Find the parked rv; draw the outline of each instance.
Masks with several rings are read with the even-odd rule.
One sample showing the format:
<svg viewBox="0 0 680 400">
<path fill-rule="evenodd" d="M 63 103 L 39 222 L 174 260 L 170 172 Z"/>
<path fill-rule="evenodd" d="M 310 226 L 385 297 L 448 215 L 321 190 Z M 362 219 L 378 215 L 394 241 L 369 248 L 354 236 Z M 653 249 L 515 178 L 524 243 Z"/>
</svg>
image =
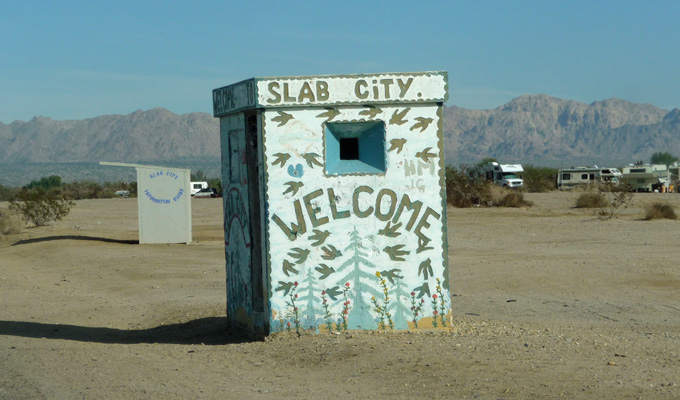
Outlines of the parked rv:
<svg viewBox="0 0 680 400">
<path fill-rule="evenodd" d="M 625 167 L 624 166 L 622 181 L 631 185 L 636 192 L 665 192 L 670 183 L 669 171 L 666 165 L 660 164 L 644 164 L 639 162 Z"/>
<path fill-rule="evenodd" d="M 605 168 L 596 166 L 590 167 L 583 166 L 559 170 L 556 179 L 556 187 L 563 190 L 573 188 L 577 186 L 606 183 L 618 184 L 622 178 L 622 174 L 617 168 Z"/>
<path fill-rule="evenodd" d="M 511 188 L 519 188 L 523 187 L 522 173 L 524 172 L 522 166 L 518 164 L 500 164 L 496 162 L 492 162 L 480 167 L 473 172 L 474 177 L 484 179 L 499 186 Z"/>
<path fill-rule="evenodd" d="M 196 182 L 190 182 L 190 185 L 191 191 L 190 195 L 193 196 L 197 193 L 203 189 L 207 189 L 209 186 L 207 182 L 203 181 L 200 181 Z"/>
</svg>

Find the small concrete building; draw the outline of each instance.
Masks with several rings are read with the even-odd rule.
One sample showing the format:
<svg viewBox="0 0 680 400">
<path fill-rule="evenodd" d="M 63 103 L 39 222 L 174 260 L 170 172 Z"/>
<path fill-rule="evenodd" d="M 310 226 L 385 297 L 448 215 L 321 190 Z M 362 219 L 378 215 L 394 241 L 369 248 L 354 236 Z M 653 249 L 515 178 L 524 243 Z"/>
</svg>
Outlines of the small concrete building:
<svg viewBox="0 0 680 400">
<path fill-rule="evenodd" d="M 255 78 L 213 90 L 214 117 L 220 117 L 228 321 L 262 335 L 284 330 L 321 332 L 348 329 L 410 329 L 449 326 L 450 311 L 442 105 L 448 98 L 447 72 L 419 72 L 324 76 Z"/>
<path fill-rule="evenodd" d="M 190 169 L 185 169 L 126 163 L 100 162 L 101 165 L 128 167 L 135 167 L 137 174 L 139 236 L 139 244 L 153 244 L 190 243 L 192 239 L 190 182 Z"/>
</svg>

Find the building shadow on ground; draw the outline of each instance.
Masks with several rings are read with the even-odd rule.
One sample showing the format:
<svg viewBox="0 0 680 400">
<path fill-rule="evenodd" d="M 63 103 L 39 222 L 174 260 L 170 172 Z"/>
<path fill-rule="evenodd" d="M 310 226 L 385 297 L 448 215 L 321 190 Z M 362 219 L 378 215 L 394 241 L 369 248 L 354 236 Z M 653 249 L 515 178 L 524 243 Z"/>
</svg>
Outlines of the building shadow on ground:
<svg viewBox="0 0 680 400">
<path fill-rule="evenodd" d="M 56 236 L 48 236 L 44 237 L 21 240 L 17 242 L 12 244 L 12 246 L 22 245 L 36 243 L 52 241 L 59 240 L 71 240 L 92 241 L 96 241 L 109 243 L 128 244 L 139 244 L 139 240 L 126 240 L 116 239 L 101 237 L 87 236 L 77 235 L 58 235 Z"/>
<path fill-rule="evenodd" d="M 177 324 L 163 325 L 149 329 L 131 330 L 97 327 L 17 321 L 8 321 L 0 320 L 0 336 L 14 336 L 32 338 L 56 339 L 109 344 L 193 344 L 220 345 L 253 342 L 259 339 L 250 336 L 244 331 L 240 332 L 228 328 L 226 317 L 208 317 Z"/>
</svg>

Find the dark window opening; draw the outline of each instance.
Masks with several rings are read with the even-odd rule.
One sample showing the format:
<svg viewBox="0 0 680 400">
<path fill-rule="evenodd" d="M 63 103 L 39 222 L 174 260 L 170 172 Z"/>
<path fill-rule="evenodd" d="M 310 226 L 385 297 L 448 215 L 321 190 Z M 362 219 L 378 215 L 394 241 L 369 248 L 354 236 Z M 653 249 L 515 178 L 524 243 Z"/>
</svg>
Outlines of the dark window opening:
<svg viewBox="0 0 680 400">
<path fill-rule="evenodd" d="M 340 160 L 359 160 L 359 138 L 341 138 L 339 142 L 340 146 Z"/>
</svg>

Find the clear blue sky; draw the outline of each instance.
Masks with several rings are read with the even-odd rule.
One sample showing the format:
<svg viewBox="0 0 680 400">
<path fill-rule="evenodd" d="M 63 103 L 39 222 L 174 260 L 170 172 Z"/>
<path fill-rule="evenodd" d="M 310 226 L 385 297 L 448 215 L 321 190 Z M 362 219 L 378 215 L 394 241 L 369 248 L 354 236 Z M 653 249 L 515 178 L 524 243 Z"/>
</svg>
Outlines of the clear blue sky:
<svg viewBox="0 0 680 400">
<path fill-rule="evenodd" d="M 449 71 L 450 104 L 473 109 L 495 108 L 520 95 L 541 93 L 587 103 L 616 97 L 639 103 L 650 103 L 667 110 L 680 107 L 680 1 L 466 1 L 388 2 L 354 1 L 322 2 L 284 1 L 110 1 L 60 1 L 5 0 L 0 3 L 0 122 L 8 123 L 43 115 L 58 120 L 79 119 L 164 107 L 176 113 L 211 112 L 211 89 L 256 76 L 271 76 L 441 70 Z"/>
</svg>

